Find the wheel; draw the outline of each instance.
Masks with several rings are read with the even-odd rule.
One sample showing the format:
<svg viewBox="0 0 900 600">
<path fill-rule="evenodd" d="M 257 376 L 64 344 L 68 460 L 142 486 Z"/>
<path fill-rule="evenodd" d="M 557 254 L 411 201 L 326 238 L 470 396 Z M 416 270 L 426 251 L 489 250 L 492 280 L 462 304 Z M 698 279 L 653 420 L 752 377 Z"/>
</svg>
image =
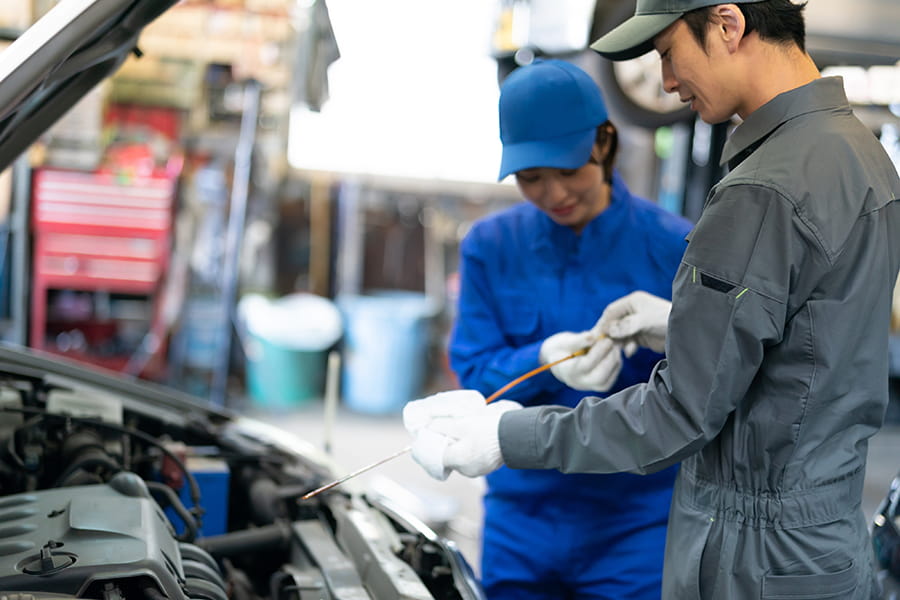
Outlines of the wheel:
<svg viewBox="0 0 900 600">
<path fill-rule="evenodd" d="M 552 57 L 571 61 L 590 73 L 600 86 L 611 113 L 616 118 L 637 126 L 652 129 L 677 123 L 693 120 L 694 115 L 688 106 L 681 102 L 676 94 L 667 94 L 662 87 L 660 61 L 657 53 L 653 52 L 629 61 L 609 61 L 592 50 L 586 49 L 575 53 Z M 630 17 L 634 12 L 635 0 L 597 0 L 589 41 L 593 41 Z M 518 66 L 532 62 L 536 58 L 547 56 L 537 48 L 524 47 L 513 53 L 495 56 L 497 64 L 497 78 L 499 84 Z"/>
<path fill-rule="evenodd" d="M 596 57 L 593 68 L 611 111 L 632 124 L 652 129 L 680 122 L 693 120 L 693 114 L 688 105 L 681 102 L 676 94 L 665 93 L 662 86 L 659 54 L 653 52 L 629 61 L 610 61 L 591 51 Z M 598 11 L 592 32 L 591 42 L 632 16 L 635 4 L 632 0 L 621 0 L 604 12 Z"/>
</svg>

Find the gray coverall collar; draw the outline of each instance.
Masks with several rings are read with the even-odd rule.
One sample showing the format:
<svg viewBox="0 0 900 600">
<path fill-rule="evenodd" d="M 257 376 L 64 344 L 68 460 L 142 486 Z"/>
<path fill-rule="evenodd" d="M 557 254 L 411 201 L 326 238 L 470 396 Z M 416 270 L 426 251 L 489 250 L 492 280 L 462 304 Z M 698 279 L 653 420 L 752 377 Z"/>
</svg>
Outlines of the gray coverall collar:
<svg viewBox="0 0 900 600">
<path fill-rule="evenodd" d="M 728 164 L 730 169 L 734 169 L 747 156 L 769 135 L 785 122 L 800 115 L 823 110 L 844 109 L 851 110 L 845 94 L 842 77 L 824 77 L 795 89 L 780 94 L 755 111 L 741 124 L 737 127 L 724 146 L 720 164 Z"/>
</svg>

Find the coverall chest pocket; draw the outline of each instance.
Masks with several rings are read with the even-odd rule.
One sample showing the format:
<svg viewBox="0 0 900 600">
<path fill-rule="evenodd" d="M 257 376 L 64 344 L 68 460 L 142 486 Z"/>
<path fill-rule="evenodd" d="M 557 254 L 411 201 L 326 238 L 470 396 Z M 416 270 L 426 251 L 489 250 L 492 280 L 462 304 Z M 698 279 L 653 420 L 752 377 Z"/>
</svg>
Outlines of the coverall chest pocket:
<svg viewBox="0 0 900 600">
<path fill-rule="evenodd" d="M 525 291 L 515 290 L 517 291 L 507 291 L 499 295 L 499 304 L 498 309 L 500 325 L 503 333 L 507 340 L 517 345 L 533 342 L 538 336 L 540 321 L 539 311 L 536 295 Z"/>
</svg>

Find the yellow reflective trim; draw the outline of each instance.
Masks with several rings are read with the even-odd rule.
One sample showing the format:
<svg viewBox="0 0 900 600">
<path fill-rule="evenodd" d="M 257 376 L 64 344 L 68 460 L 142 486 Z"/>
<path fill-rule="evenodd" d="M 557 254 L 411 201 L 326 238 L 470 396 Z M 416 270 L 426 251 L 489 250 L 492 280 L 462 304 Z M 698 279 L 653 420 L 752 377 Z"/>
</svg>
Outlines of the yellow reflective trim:
<svg viewBox="0 0 900 600">
<path fill-rule="evenodd" d="M 696 283 L 696 267 L 693 267 L 692 279 L 692 283 Z"/>
<path fill-rule="evenodd" d="M 739 293 L 736 297 L 736 299 L 738 299 L 747 292 L 749 288 L 745 288 L 744 290 Z"/>
</svg>

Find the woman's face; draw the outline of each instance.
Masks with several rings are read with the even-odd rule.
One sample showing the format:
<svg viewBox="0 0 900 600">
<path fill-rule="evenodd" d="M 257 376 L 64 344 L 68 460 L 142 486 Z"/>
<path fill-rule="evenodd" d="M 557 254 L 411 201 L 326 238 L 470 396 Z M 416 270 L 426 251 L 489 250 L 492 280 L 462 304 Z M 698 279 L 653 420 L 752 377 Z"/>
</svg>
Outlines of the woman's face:
<svg viewBox="0 0 900 600">
<path fill-rule="evenodd" d="M 541 167 L 522 170 L 515 174 L 517 184 L 522 195 L 545 213 L 557 224 L 570 227 L 578 234 L 595 217 L 609 206 L 609 185 L 605 182 L 603 168 L 593 162 L 589 162 L 581 167 L 573 170 Z"/>
</svg>

